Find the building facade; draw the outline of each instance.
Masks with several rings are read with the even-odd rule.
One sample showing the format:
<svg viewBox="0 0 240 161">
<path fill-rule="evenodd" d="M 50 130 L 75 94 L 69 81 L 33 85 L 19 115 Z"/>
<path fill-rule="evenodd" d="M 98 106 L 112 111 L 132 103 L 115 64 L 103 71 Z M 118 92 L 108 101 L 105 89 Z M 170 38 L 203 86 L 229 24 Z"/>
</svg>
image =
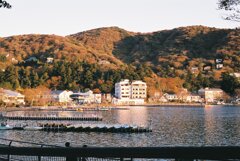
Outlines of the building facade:
<svg viewBox="0 0 240 161">
<path fill-rule="evenodd" d="M 130 81 L 127 79 L 124 80 L 119 82 L 115 84 L 115 96 L 119 99 L 129 99 L 130 97 L 130 87 L 131 89 Z"/>
<path fill-rule="evenodd" d="M 224 94 L 223 90 L 218 88 L 207 88 L 203 89 L 200 89 L 198 92 L 199 95 L 203 98 L 204 98 L 205 102 L 208 103 L 213 103 L 223 98 L 223 94 Z"/>
<path fill-rule="evenodd" d="M 147 86 L 145 82 L 139 81 L 134 81 L 131 83 L 130 90 L 130 98 L 135 99 L 135 98 L 138 99 L 145 99 L 147 95 L 147 91 L 145 90 L 147 90 Z"/>
<path fill-rule="evenodd" d="M 67 103 L 72 101 L 72 99 L 70 97 L 71 93 L 72 95 L 73 93 L 72 91 L 64 90 L 54 90 L 56 91 L 51 91 L 51 97 L 52 97 L 54 101 L 62 103 Z"/>
<path fill-rule="evenodd" d="M 94 94 L 93 91 L 89 90 L 88 92 L 79 92 L 71 94 L 71 96 L 70 96 L 73 100 L 74 101 L 79 104 L 89 104 L 93 103 L 100 104 L 102 101 L 102 95 L 100 94 Z"/>
<path fill-rule="evenodd" d="M 145 99 L 147 96 L 147 87 L 146 83 L 139 80 L 136 80 L 131 82 L 127 79 L 125 79 L 115 84 L 115 99 L 113 99 L 113 103 L 116 104 L 143 104 L 145 103 Z"/>
<path fill-rule="evenodd" d="M 24 101 L 25 96 L 15 91 L 13 91 L 5 89 L 1 89 L 0 93 L 0 97 L 3 103 L 5 103 L 7 105 L 24 105 L 25 103 L 25 99 Z"/>
</svg>

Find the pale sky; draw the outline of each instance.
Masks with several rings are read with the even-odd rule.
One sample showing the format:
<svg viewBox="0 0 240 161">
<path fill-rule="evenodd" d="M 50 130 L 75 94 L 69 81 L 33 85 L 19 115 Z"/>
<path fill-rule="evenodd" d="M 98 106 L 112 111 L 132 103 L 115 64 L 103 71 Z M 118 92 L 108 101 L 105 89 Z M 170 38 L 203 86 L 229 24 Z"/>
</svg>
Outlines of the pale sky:
<svg viewBox="0 0 240 161">
<path fill-rule="evenodd" d="M 223 11 L 217 10 L 217 0 L 6 0 L 12 5 L 12 9 L 6 9 L 0 8 L 1 21 L 0 24 L 0 37 L 25 34 L 52 34 L 64 36 L 70 34 L 101 27 L 117 26 L 129 31 L 140 32 L 150 32 L 179 27 L 183 26 L 200 25 L 221 28 L 233 28 L 239 26 L 240 24 L 236 22 L 222 20 L 221 16 L 225 13 Z"/>
</svg>

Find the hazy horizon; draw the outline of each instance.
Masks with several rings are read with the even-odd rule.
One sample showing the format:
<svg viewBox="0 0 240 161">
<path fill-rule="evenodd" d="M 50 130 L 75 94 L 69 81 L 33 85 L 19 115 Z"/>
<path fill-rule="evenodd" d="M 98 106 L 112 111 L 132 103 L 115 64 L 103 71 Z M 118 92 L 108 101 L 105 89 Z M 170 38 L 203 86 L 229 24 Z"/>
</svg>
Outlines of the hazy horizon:
<svg viewBox="0 0 240 161">
<path fill-rule="evenodd" d="M 203 26 L 219 28 L 234 28 L 240 25 L 236 22 L 223 20 L 220 16 L 224 16 L 224 11 L 217 10 L 217 4 L 218 0 L 204 0 L 200 1 L 196 0 L 175 0 L 163 1 L 161 2 L 157 0 L 133 0 L 129 1 L 125 0 L 118 1 L 104 0 L 71 0 L 67 2 L 63 0 L 53 0 L 49 1 L 45 0 L 39 1 L 23 0 L 25 1 L 9 0 L 7 1 L 13 6 L 12 9 L 7 9 L 1 8 L 0 12 L 3 23 L 1 24 L 0 37 L 4 37 L 16 35 L 33 34 L 51 34 L 63 36 L 97 28 L 117 26 L 128 31 L 146 33 L 164 30 L 168 30 L 179 27 L 202 25 Z"/>
</svg>

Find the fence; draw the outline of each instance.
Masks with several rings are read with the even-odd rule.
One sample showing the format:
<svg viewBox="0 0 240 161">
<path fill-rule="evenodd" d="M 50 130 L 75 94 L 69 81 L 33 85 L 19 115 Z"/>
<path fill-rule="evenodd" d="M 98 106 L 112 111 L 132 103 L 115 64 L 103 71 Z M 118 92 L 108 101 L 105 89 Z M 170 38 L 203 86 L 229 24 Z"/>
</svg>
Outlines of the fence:
<svg viewBox="0 0 240 161">
<path fill-rule="evenodd" d="M 15 160 L 22 161 L 72 161 L 103 160 L 101 161 L 110 160 L 118 160 L 122 161 L 127 160 L 158 160 L 162 159 L 181 160 L 236 160 L 240 159 L 240 146 L 236 146 L 202 147 L 64 147 L 48 145 L 39 145 L 34 143 L 35 146 L 31 147 L 26 147 L 7 145 L 0 145 L 0 161 L 11 161 Z"/>
</svg>

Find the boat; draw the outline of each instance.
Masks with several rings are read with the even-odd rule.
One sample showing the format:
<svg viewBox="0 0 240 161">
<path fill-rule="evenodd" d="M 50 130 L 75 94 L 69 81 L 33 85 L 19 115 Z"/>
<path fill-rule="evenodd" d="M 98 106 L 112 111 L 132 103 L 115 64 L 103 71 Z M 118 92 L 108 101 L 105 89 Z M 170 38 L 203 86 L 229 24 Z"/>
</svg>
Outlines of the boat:
<svg viewBox="0 0 240 161">
<path fill-rule="evenodd" d="M 44 127 L 37 126 L 35 127 L 31 126 L 27 126 L 23 128 L 25 129 L 23 130 L 31 130 L 29 131 L 42 130 L 43 128 Z"/>
<path fill-rule="evenodd" d="M 1 130 L 9 130 L 14 128 L 10 126 L 5 124 L 1 124 L 0 129 Z"/>
<path fill-rule="evenodd" d="M 81 112 L 83 112 L 83 108 L 77 108 L 76 111 Z"/>
</svg>

